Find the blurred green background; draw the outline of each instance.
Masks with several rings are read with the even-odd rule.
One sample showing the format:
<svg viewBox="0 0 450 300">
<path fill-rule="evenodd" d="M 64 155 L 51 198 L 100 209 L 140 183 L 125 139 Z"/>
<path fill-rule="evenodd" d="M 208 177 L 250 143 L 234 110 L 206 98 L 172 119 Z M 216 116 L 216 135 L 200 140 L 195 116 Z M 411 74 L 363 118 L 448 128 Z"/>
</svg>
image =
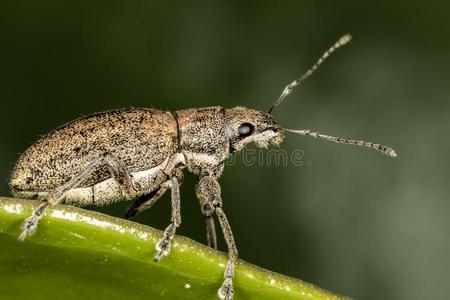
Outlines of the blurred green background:
<svg viewBox="0 0 450 300">
<path fill-rule="evenodd" d="M 301 148 L 304 152 L 304 166 L 244 166 L 241 160 L 226 169 L 221 180 L 225 208 L 231 223 L 242 259 L 277 272 L 300 278 L 335 292 L 359 299 L 444 299 L 450 296 L 450 217 L 449 187 L 450 169 L 448 129 L 450 112 L 450 5 L 439 2 L 381 1 L 371 4 L 361 1 L 191 1 L 17 1 L 0 2 L 0 121 L 2 136 L 0 144 L 0 195 L 8 195 L 8 177 L 19 154 L 44 133 L 70 120 L 93 112 L 129 106 L 153 107 L 168 110 L 217 105 L 228 107 L 241 105 L 267 111 L 284 86 L 309 68 L 319 55 L 343 33 L 350 32 L 354 38 L 353 43 L 335 55 L 275 112 L 276 118 L 288 128 L 310 128 L 336 135 L 364 138 L 393 146 L 400 155 L 397 160 L 366 150 L 289 134 L 282 147 L 290 152 Z M 195 177 L 188 174 L 182 188 L 183 224 L 178 233 L 205 242 L 203 221 L 194 192 Z M 170 213 L 169 199 L 166 195 L 154 208 L 133 219 L 160 229 L 167 225 Z M 128 203 L 98 209 L 109 214 L 121 216 Z"/>
</svg>

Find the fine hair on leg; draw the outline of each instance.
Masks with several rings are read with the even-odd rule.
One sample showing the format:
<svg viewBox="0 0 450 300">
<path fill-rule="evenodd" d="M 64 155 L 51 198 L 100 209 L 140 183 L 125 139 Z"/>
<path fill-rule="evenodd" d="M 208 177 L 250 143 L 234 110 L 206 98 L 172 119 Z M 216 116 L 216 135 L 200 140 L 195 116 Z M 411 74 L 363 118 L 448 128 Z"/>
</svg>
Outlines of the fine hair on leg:
<svg viewBox="0 0 450 300">
<path fill-rule="evenodd" d="M 196 186 L 196 191 L 197 197 L 200 203 L 201 211 L 205 218 L 206 228 L 206 233 L 208 246 L 214 249 L 217 249 L 217 239 L 214 219 L 213 216 L 213 209 L 211 206 L 202 195 L 199 189 L 199 187 L 198 182 Z"/>
<path fill-rule="evenodd" d="M 28 236 L 34 235 L 37 229 L 37 226 L 39 221 L 43 216 L 47 209 L 50 204 L 49 202 L 42 202 L 44 203 L 40 203 L 38 207 L 33 211 L 31 216 L 24 221 L 21 226 L 22 231 L 17 240 L 23 242 L 26 238 Z"/>
<path fill-rule="evenodd" d="M 224 273 L 224 281 L 221 287 L 218 291 L 218 295 L 220 299 L 231 300 L 234 294 L 233 287 L 233 279 L 235 271 L 235 264 L 238 257 L 238 253 L 232 231 L 227 218 L 222 208 L 221 190 L 218 182 L 214 177 L 207 175 L 200 179 L 198 187 L 198 191 L 202 196 L 210 205 L 217 216 L 222 229 L 223 234 L 228 250 L 228 256 L 229 258 Z"/>
<path fill-rule="evenodd" d="M 212 215 L 206 217 L 205 223 L 206 221 L 207 240 L 208 246 L 216 250 L 217 250 L 217 238 L 216 234 L 215 223 Z"/>
<path fill-rule="evenodd" d="M 229 300 L 233 298 L 234 291 L 233 290 L 233 285 L 232 281 L 234 276 L 235 264 L 238 257 L 238 254 L 234 239 L 231 228 L 224 212 L 222 208 L 220 203 L 214 203 L 215 207 L 215 212 L 218 217 L 227 246 L 228 250 L 229 259 L 225 269 L 224 275 L 225 279 L 221 287 L 218 292 L 219 298 Z"/>
<path fill-rule="evenodd" d="M 171 213 L 171 222 L 166 228 L 163 233 L 163 237 L 155 246 L 157 253 L 154 258 L 154 262 L 160 261 L 163 256 L 167 256 L 170 252 L 171 242 L 175 235 L 176 228 L 180 226 L 181 222 L 180 205 L 180 200 L 179 179 L 173 173 L 170 179 L 171 185 L 171 204 L 172 208 Z"/>
</svg>

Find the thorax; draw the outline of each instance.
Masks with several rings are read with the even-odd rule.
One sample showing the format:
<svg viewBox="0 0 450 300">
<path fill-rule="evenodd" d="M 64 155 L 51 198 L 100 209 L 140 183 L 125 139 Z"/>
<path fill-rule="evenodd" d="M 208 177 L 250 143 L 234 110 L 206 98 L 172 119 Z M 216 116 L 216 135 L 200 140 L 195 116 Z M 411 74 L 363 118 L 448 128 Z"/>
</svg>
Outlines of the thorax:
<svg viewBox="0 0 450 300">
<path fill-rule="evenodd" d="M 221 107 L 209 107 L 207 108 L 194 108 L 177 111 L 175 114 L 177 120 L 178 128 L 179 151 L 184 155 L 186 165 L 190 171 L 198 174 L 203 171 L 210 171 L 214 172 L 221 171 L 224 160 L 229 156 L 229 142 L 226 136 L 225 119 L 225 109 Z"/>
</svg>

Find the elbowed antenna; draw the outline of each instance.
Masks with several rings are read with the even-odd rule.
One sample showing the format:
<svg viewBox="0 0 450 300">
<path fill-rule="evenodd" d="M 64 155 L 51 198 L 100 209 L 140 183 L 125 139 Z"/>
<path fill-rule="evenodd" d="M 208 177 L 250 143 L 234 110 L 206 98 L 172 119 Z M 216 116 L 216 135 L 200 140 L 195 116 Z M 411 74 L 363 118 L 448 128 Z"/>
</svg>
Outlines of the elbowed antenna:
<svg viewBox="0 0 450 300">
<path fill-rule="evenodd" d="M 271 114 L 276 107 L 291 93 L 293 89 L 313 74 L 315 70 L 317 70 L 320 65 L 337 49 L 351 41 L 351 34 L 345 34 L 333 45 L 326 51 L 324 53 L 312 67 L 305 73 L 299 78 L 295 80 L 286 86 L 281 94 L 269 110 L 268 113 Z"/>
<path fill-rule="evenodd" d="M 286 131 L 302 135 L 325 139 L 330 141 L 338 143 L 356 145 L 370 148 L 381 152 L 382 153 L 391 157 L 397 157 L 395 150 L 387 146 L 370 142 L 358 140 L 342 138 L 323 134 L 321 133 L 312 131 L 308 129 L 301 130 L 287 129 L 283 129 Z"/>
</svg>

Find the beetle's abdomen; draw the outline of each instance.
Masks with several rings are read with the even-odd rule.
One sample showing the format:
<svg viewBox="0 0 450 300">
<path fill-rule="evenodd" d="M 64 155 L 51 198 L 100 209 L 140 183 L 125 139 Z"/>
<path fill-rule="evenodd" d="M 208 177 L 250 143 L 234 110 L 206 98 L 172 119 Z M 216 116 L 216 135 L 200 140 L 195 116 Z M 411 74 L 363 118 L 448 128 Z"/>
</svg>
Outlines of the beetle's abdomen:
<svg viewBox="0 0 450 300">
<path fill-rule="evenodd" d="M 178 137 L 176 120 L 171 113 L 152 109 L 126 109 L 99 113 L 84 117 L 71 122 L 47 134 L 26 150 L 20 157 L 12 173 L 10 184 L 13 191 L 50 191 L 66 182 L 79 173 L 90 163 L 105 152 L 109 152 L 122 161 L 132 173 L 150 169 L 159 165 L 178 149 Z M 110 177 L 110 173 L 105 167 L 94 173 L 81 183 L 81 187 L 91 186 Z"/>
</svg>

